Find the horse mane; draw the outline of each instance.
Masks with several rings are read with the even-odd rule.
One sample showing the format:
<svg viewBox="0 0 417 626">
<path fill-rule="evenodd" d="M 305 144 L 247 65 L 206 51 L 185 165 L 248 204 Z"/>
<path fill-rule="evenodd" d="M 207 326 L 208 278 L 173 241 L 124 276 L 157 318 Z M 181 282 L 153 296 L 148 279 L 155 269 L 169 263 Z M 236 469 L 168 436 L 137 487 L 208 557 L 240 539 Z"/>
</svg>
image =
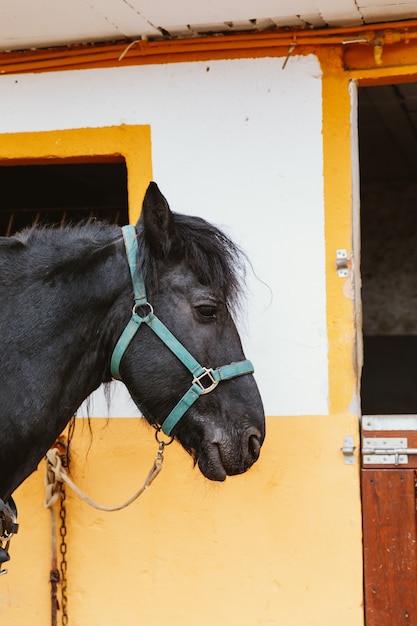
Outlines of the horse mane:
<svg viewBox="0 0 417 626">
<path fill-rule="evenodd" d="M 0 285 L 7 286 L 14 284 L 19 276 L 33 276 L 39 274 L 52 276 L 67 266 L 74 272 L 86 265 L 97 252 L 122 239 L 119 227 L 99 220 L 73 224 L 67 223 L 63 227 L 36 225 L 23 230 L 12 237 L 0 237 Z M 231 312 L 237 312 L 241 299 L 245 275 L 246 256 L 242 251 L 222 230 L 199 217 L 172 213 L 175 226 L 182 242 L 185 260 L 202 284 L 207 285 L 222 297 Z M 151 253 L 139 220 L 138 229 L 138 239 L 140 259 L 138 266 L 142 269 L 147 289 L 157 289 L 158 281 L 157 261 Z"/>
<path fill-rule="evenodd" d="M 119 227 L 100 220 L 89 220 L 76 223 L 69 222 L 63 226 L 55 225 L 49 225 L 33 226 L 23 230 L 14 237 L 27 247 L 36 246 L 41 253 L 41 257 L 51 255 L 58 260 L 65 261 L 72 260 L 76 261 L 78 257 L 88 252 L 92 253 L 115 241 L 117 237 L 121 238 Z"/>
<path fill-rule="evenodd" d="M 117 237 L 121 238 L 119 228 L 103 221 L 95 220 L 88 222 L 82 222 L 75 224 L 68 223 L 62 227 L 55 225 L 34 225 L 23 230 L 10 237 L 0 237 L 0 285 L 11 286 L 20 278 L 33 277 L 40 274 L 50 276 L 68 266 L 74 272 L 83 267 L 97 251 L 116 241 Z"/>
<path fill-rule="evenodd" d="M 199 217 L 186 215 L 172 212 L 173 220 L 178 234 L 182 242 L 182 250 L 186 263 L 197 276 L 201 283 L 210 287 L 223 299 L 231 312 L 236 313 L 242 298 L 243 288 L 245 281 L 245 271 L 247 260 L 245 253 L 220 229 L 216 226 Z M 140 266 L 143 272 L 145 283 L 148 288 L 157 288 L 158 281 L 157 272 L 157 261 L 151 253 L 146 241 L 140 220 L 138 231 L 138 241 L 140 253 Z"/>
</svg>

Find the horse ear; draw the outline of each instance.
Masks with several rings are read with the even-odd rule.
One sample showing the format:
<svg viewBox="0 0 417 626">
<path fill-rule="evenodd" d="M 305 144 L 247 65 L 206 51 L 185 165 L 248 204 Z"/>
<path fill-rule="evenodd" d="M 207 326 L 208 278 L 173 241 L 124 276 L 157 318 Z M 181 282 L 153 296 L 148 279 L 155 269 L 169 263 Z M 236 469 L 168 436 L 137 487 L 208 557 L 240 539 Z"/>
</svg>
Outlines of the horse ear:
<svg viewBox="0 0 417 626">
<path fill-rule="evenodd" d="M 182 250 L 182 243 L 174 222 L 173 215 L 166 199 L 160 191 L 156 183 L 152 182 L 149 185 L 144 198 L 141 216 L 139 221 L 143 226 L 146 240 L 152 251 L 153 255 L 159 258 L 166 258 L 169 256 L 179 256 Z"/>
</svg>

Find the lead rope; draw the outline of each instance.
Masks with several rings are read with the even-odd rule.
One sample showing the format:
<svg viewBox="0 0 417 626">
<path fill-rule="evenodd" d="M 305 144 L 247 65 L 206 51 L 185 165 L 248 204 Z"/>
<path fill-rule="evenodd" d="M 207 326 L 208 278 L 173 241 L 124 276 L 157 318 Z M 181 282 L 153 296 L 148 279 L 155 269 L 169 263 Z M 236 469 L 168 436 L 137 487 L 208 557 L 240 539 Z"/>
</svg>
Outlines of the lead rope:
<svg viewBox="0 0 417 626">
<path fill-rule="evenodd" d="M 57 489 L 57 484 L 66 484 L 85 502 L 96 509 L 107 512 L 113 512 L 125 508 L 135 501 L 151 484 L 158 475 L 162 469 L 164 448 L 171 443 L 172 439 L 168 442 L 161 441 L 157 438 L 159 445 L 156 457 L 143 485 L 127 500 L 119 505 L 111 506 L 101 505 L 93 500 L 78 487 L 69 477 L 62 463 L 61 455 L 57 449 L 53 447 L 46 453 L 47 469 L 47 476 L 52 475 L 51 485 L 47 484 L 47 493 L 45 501 L 45 506 L 49 507 L 50 498 L 48 494 L 50 491 L 53 495 Z M 52 504 L 57 501 L 53 499 Z"/>
<path fill-rule="evenodd" d="M 51 626 L 57 626 L 57 613 L 61 608 L 61 622 L 63 626 L 67 626 L 68 622 L 67 603 L 67 562 L 66 555 L 67 551 L 66 538 L 67 531 L 66 526 L 66 493 L 65 488 L 67 484 L 84 502 L 96 509 L 107 512 L 114 512 L 125 508 L 135 501 L 151 484 L 162 470 L 165 447 L 173 442 L 173 436 L 166 442 L 159 439 L 159 430 L 156 430 L 155 437 L 158 444 L 158 451 L 151 468 L 142 486 L 127 500 L 119 505 L 113 506 L 107 506 L 97 503 L 84 493 L 69 477 L 66 470 L 69 464 L 68 448 L 64 441 L 60 438 L 46 454 L 45 486 L 46 490 L 44 505 L 50 510 L 51 518 L 51 569 L 50 573 L 51 593 Z M 60 521 L 60 569 L 58 569 L 56 513 L 53 506 L 59 501 L 60 505 L 59 513 Z M 58 601 L 57 592 L 59 583 L 61 587 L 61 607 Z"/>
</svg>

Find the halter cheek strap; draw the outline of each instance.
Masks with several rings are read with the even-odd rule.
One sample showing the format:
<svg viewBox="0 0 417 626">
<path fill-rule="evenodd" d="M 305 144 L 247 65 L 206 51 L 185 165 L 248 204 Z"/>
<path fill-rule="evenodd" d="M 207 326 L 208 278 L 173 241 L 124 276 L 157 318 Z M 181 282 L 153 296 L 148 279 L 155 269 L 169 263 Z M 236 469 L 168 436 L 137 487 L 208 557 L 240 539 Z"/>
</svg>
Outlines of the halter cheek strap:
<svg viewBox="0 0 417 626">
<path fill-rule="evenodd" d="M 114 378 L 121 380 L 120 369 L 121 361 L 127 349 L 143 322 L 150 328 L 184 365 L 189 370 L 193 377 L 191 386 L 164 421 L 161 429 L 166 435 L 170 435 L 173 429 L 191 405 L 201 396 L 214 390 L 220 382 L 229 379 L 246 374 L 252 374 L 254 370 L 252 363 L 246 360 L 219 367 L 214 369 L 203 367 L 188 351 L 159 319 L 153 312 L 152 306 L 147 302 L 145 288 L 142 273 L 137 270 L 137 255 L 138 249 L 136 229 L 132 224 L 122 228 L 132 281 L 134 294 L 134 306 L 131 318 L 121 335 L 114 349 L 111 360 L 111 373 Z M 147 310 L 147 314 L 142 316 L 137 312 Z"/>
</svg>

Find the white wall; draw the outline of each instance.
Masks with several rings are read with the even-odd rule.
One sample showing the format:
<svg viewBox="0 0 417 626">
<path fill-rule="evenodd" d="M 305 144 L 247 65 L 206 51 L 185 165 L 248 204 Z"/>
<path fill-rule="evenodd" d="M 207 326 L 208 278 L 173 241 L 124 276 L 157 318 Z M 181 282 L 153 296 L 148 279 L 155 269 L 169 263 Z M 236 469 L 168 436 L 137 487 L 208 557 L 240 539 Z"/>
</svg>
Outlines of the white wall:
<svg viewBox="0 0 417 626">
<path fill-rule="evenodd" d="M 283 71 L 281 59 L 272 58 L 206 62 L 10 76 L 0 77 L 0 132 L 5 133 L 144 123 L 151 125 L 154 177 L 174 210 L 200 215 L 224 227 L 248 254 L 258 279 L 250 277 L 248 307 L 241 329 L 247 355 L 255 364 L 257 378 L 268 415 L 327 414 L 328 378 L 325 285 L 321 72 L 318 60 L 313 56 L 291 58 Z M 113 406 L 112 414 L 136 414 L 131 404 L 125 407 Z M 102 414 L 101 408 L 94 408 L 93 412 Z"/>
</svg>

